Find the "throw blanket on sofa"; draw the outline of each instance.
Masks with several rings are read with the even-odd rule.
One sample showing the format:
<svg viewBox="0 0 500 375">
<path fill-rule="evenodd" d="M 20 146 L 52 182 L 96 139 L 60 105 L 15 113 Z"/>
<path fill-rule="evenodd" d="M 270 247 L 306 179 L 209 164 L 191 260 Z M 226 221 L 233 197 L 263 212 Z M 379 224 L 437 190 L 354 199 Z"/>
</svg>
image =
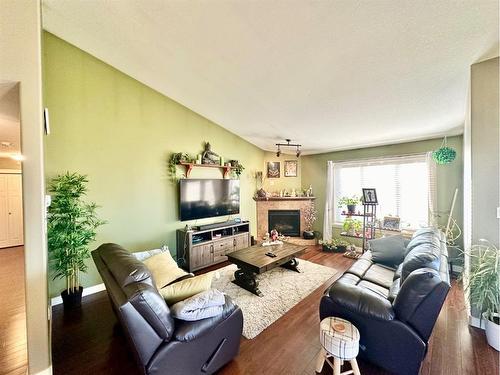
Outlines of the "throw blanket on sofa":
<svg viewBox="0 0 500 375">
<path fill-rule="evenodd" d="M 212 317 L 220 314 L 223 310 L 223 306 L 225 303 L 225 297 L 223 293 L 215 289 L 212 289 L 202 292 L 173 305 L 170 309 L 173 316 L 178 319 L 188 321 L 194 321 Z"/>
</svg>

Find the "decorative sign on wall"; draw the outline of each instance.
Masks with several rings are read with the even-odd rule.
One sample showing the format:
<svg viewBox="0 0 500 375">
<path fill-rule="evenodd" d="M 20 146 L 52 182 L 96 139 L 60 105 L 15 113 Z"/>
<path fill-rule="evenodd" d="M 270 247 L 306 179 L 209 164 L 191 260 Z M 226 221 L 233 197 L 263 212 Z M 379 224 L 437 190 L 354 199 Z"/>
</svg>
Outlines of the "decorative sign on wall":
<svg viewBox="0 0 500 375">
<path fill-rule="evenodd" d="M 298 165 L 297 160 L 285 160 L 284 165 L 284 176 L 287 177 L 297 177 L 297 173 Z"/>
<path fill-rule="evenodd" d="M 267 162 L 267 177 L 270 178 L 280 178 L 280 162 Z"/>
</svg>

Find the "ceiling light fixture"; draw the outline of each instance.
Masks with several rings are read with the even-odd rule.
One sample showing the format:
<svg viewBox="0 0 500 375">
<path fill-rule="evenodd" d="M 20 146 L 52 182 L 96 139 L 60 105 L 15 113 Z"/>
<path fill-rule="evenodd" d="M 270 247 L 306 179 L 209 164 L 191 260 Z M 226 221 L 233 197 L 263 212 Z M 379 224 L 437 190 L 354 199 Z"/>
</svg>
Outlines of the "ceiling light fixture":
<svg viewBox="0 0 500 375">
<path fill-rule="evenodd" d="M 296 155 L 298 158 L 301 154 L 301 152 L 300 147 L 303 145 L 299 144 L 292 144 L 290 139 L 288 139 L 284 140 L 288 143 L 276 143 L 277 148 L 276 156 L 278 157 L 280 156 L 282 152 L 281 150 L 281 146 L 286 147 L 295 147 L 296 149 Z"/>
</svg>

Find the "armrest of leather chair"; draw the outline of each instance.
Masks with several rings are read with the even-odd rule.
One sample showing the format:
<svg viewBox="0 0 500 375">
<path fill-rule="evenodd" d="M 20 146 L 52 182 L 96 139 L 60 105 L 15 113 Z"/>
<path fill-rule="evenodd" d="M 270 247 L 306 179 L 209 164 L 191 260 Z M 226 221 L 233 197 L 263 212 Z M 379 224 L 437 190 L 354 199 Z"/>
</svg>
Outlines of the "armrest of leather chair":
<svg viewBox="0 0 500 375">
<path fill-rule="evenodd" d="M 330 302 L 340 308 L 366 317 L 372 319 L 387 321 L 394 320 L 395 314 L 392 305 L 389 300 L 367 289 L 355 285 L 336 281 L 327 292 L 327 296 L 331 300 Z"/>
<path fill-rule="evenodd" d="M 174 332 L 174 340 L 185 342 L 194 340 L 203 335 L 209 332 L 220 323 L 229 317 L 235 311 L 239 309 L 239 307 L 233 303 L 229 296 L 225 295 L 225 304 L 222 313 L 211 318 L 202 319 L 197 321 L 191 321 L 175 320 L 175 324 L 176 328 Z"/>
</svg>

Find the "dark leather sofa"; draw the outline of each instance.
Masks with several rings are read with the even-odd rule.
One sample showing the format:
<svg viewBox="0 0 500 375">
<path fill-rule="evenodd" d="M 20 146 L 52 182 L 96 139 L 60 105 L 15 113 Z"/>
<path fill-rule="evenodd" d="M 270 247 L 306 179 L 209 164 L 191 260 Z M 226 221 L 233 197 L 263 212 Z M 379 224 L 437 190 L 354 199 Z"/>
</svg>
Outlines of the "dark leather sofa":
<svg viewBox="0 0 500 375">
<path fill-rule="evenodd" d="M 334 316 L 343 318 L 353 323 L 360 330 L 360 357 L 365 359 L 391 372 L 399 374 L 417 374 L 428 349 L 428 341 L 450 287 L 446 243 L 443 233 L 429 227 L 416 232 L 411 241 L 405 243 L 399 256 L 403 261 L 390 266 L 374 262 L 374 254 L 368 251 L 347 271 L 327 289 L 320 302 L 320 318 Z"/>
<path fill-rule="evenodd" d="M 169 308 L 156 288 L 150 271 L 128 251 L 115 244 L 104 244 L 92 252 L 92 256 L 105 285 L 113 308 L 121 324 L 143 374 L 176 374 L 181 375 L 204 374 L 212 374 L 228 362 L 238 354 L 243 323 L 243 317 L 240 308 L 234 304 L 227 295 L 222 315 L 193 322 L 176 320 L 171 316 Z"/>
</svg>

